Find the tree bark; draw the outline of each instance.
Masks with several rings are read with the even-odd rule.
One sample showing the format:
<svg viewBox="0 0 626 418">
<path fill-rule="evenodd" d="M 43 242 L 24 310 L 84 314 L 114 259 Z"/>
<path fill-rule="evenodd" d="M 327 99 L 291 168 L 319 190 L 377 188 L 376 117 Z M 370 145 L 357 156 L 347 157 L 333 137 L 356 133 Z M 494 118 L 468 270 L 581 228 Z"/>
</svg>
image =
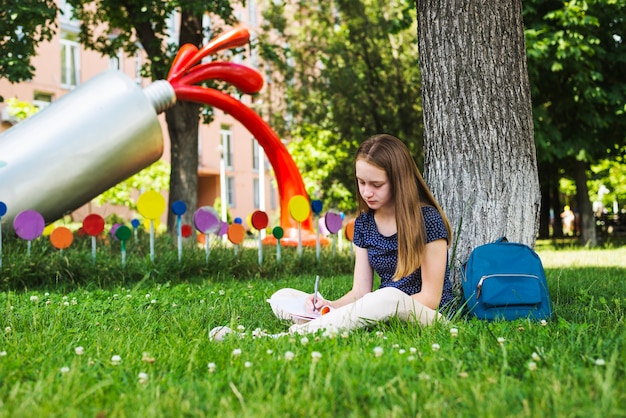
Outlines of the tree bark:
<svg viewBox="0 0 626 418">
<path fill-rule="evenodd" d="M 587 177 L 586 172 L 587 168 L 587 163 L 578 160 L 574 162 L 573 171 L 573 175 L 576 185 L 576 197 L 577 207 L 575 211 L 578 218 L 576 222 L 577 228 L 576 232 L 580 234 L 580 240 L 582 244 L 589 246 L 597 246 L 597 240 L 595 219 L 593 213 L 593 208 L 589 196 L 589 190 L 587 184 Z"/>
<path fill-rule="evenodd" d="M 502 2 L 479 0 L 452 1 L 418 0 L 418 32 L 425 130 L 425 178 L 450 220 L 458 244 L 453 249 L 452 271 L 465 261 L 474 247 L 505 236 L 510 240 L 534 246 L 538 229 L 540 193 L 533 133 L 532 111 L 525 50 L 521 0 Z"/>
</svg>

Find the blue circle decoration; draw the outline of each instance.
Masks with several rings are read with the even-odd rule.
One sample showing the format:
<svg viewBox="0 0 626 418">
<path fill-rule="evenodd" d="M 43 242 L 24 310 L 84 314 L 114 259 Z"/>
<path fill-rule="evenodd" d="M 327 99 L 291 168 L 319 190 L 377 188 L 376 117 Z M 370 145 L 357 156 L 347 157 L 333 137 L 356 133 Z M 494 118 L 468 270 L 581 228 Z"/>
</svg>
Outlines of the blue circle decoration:
<svg viewBox="0 0 626 418">
<path fill-rule="evenodd" d="M 238 217 L 234 219 L 234 223 L 237 224 L 241 224 L 243 223 L 242 218 Z"/>
<path fill-rule="evenodd" d="M 137 219 L 133 219 L 131 222 L 132 227 L 135 229 L 137 229 L 140 225 L 140 221 Z"/>
<path fill-rule="evenodd" d="M 4 202 L 0 201 L 0 217 L 4 216 L 7 212 L 7 206 Z"/>
<path fill-rule="evenodd" d="M 321 200 L 317 199 L 311 202 L 311 210 L 317 215 L 319 215 L 321 212 L 323 208 L 323 204 Z"/>
<path fill-rule="evenodd" d="M 187 207 L 184 201 L 178 200 L 179 201 L 175 201 L 172 205 L 172 212 L 178 216 L 182 215 L 186 212 L 187 208 Z"/>
</svg>

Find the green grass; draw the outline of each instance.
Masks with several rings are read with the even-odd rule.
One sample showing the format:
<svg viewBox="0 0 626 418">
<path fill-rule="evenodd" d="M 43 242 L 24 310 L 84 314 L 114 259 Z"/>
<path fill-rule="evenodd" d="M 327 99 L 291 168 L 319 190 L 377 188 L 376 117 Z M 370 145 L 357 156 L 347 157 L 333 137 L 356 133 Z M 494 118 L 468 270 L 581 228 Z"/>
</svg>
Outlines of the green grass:
<svg viewBox="0 0 626 418">
<path fill-rule="evenodd" d="M 271 333 L 285 331 L 288 326 L 275 318 L 265 300 L 280 287 L 311 289 L 313 275 L 321 273 L 324 295 L 336 298 L 351 287 L 350 257 L 325 255 L 318 264 L 311 248 L 300 258 L 287 248 L 280 264 L 267 252 L 266 264 L 258 267 L 256 250 L 245 249 L 236 257 L 227 249 L 213 251 L 208 266 L 201 251 L 179 263 L 174 250 L 161 248 L 155 264 L 138 255 L 122 268 L 115 252 L 103 253 L 94 265 L 87 250 L 61 255 L 34 246 L 30 259 L 6 245 L 0 296 L 0 417 L 206 417 L 303 417 L 451 417 L 615 417 L 626 416 L 626 330 L 624 324 L 626 301 L 626 247 L 599 249 L 556 248 L 547 244 L 537 247 L 545 265 L 556 318 L 546 324 L 524 321 L 490 323 L 463 319 L 423 329 L 395 321 L 331 338 L 317 336 L 272 338 L 253 336 L 257 327 Z M 221 342 L 209 341 L 209 329 L 225 324 L 238 331 Z M 111 363 L 114 355 L 122 357 L 118 365 Z M 450 328 L 458 328 L 458 337 L 451 336 Z M 374 354 L 378 346 L 384 351 L 380 358 Z M 140 373 L 147 373 L 147 381 L 140 381 Z M 290 361 L 285 358 L 287 351 L 295 355 Z M 76 347 L 83 347 L 83 355 L 76 354 Z M 315 362 L 313 352 L 322 355 Z"/>
</svg>

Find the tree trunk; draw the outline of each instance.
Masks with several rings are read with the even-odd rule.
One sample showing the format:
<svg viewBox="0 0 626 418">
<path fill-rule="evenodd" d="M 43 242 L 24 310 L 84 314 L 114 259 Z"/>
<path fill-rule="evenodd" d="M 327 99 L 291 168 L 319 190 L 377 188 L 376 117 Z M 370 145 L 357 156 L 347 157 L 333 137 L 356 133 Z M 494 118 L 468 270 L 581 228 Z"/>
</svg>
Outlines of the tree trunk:
<svg viewBox="0 0 626 418">
<path fill-rule="evenodd" d="M 505 2 L 478 0 L 452 1 L 418 0 L 418 32 L 425 130 L 425 178 L 450 220 L 458 245 L 454 249 L 453 274 L 460 263 L 465 261 L 474 247 L 505 236 L 510 240 L 534 246 L 538 229 L 540 194 L 533 131 L 532 112 L 525 49 L 521 1 Z"/>
<path fill-rule="evenodd" d="M 171 152 L 171 170 L 168 208 L 171 208 L 172 203 L 179 200 L 185 202 L 187 210 L 182 219 L 183 223 L 193 224 L 193 213 L 197 207 L 198 183 L 198 141 L 199 105 L 187 102 L 179 102 L 172 108 L 166 111 L 166 118 L 170 140 Z M 175 234 L 177 216 L 169 209 L 167 223 L 168 231 Z"/>
<path fill-rule="evenodd" d="M 593 213 L 593 208 L 589 196 L 589 192 L 587 184 L 587 177 L 586 173 L 587 165 L 584 161 L 575 161 L 573 169 L 573 175 L 576 185 L 576 197 L 577 207 L 575 211 L 577 218 L 575 223 L 576 227 L 576 232 L 580 234 L 580 240 L 584 245 L 591 246 L 597 246 L 597 241 L 595 219 Z"/>
</svg>

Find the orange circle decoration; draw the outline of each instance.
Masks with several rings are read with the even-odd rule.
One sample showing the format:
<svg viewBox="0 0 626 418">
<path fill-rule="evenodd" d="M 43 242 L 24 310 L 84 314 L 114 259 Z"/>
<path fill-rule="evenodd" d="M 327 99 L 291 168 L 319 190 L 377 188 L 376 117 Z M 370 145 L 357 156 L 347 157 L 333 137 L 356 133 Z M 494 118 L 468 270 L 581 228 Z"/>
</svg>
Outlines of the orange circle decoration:
<svg viewBox="0 0 626 418">
<path fill-rule="evenodd" d="M 253 212 L 251 216 L 251 224 L 255 229 L 260 231 L 260 230 L 264 229 L 268 226 L 269 220 L 268 215 L 264 211 L 258 210 L 254 212 Z"/>
<path fill-rule="evenodd" d="M 235 223 L 228 226 L 227 235 L 230 242 L 236 245 L 240 244 L 243 242 L 245 235 L 245 230 L 244 226 L 240 224 Z"/>
<path fill-rule="evenodd" d="M 74 237 L 72 231 L 66 227 L 61 226 L 56 228 L 51 232 L 50 236 L 50 240 L 53 246 L 58 249 L 63 249 L 67 248 L 72 244 Z"/>
<path fill-rule="evenodd" d="M 289 212 L 292 218 L 298 222 L 302 222 L 308 218 L 311 212 L 311 208 L 307 199 L 307 198 L 301 195 L 296 195 L 290 199 L 288 204 Z"/>
<path fill-rule="evenodd" d="M 353 241 L 354 235 L 354 227 L 355 219 L 351 219 L 347 224 L 344 230 L 345 237 L 351 242 Z"/>
<path fill-rule="evenodd" d="M 137 202 L 137 208 L 140 214 L 144 217 L 151 220 L 156 220 L 162 215 L 166 208 L 166 203 L 164 197 L 159 193 L 155 191 L 147 191 L 142 194 L 139 198 Z"/>
</svg>

